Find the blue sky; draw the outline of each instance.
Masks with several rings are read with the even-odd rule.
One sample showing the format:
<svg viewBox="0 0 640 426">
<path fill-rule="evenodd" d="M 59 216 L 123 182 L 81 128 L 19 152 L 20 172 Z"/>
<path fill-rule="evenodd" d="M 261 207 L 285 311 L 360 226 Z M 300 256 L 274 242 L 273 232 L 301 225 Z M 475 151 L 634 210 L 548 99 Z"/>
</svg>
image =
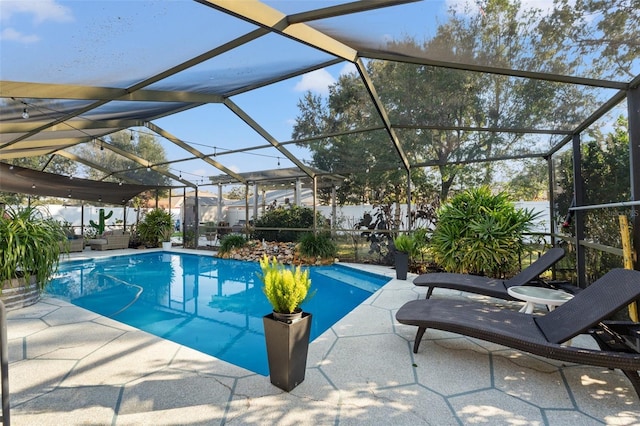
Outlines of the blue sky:
<svg viewBox="0 0 640 426">
<path fill-rule="evenodd" d="M 89 1 L 29 0 L 12 1 L 0 0 L 0 40 L 3 52 L 0 67 L 0 78 L 6 80 L 109 85 L 105 82 L 134 82 L 202 52 L 231 38 L 228 34 L 239 35 L 249 31 L 252 27 L 232 25 L 231 21 L 219 20 L 212 26 L 211 17 L 218 14 L 197 3 L 189 1 L 154 2 L 152 8 L 148 2 L 132 0 Z M 353 65 L 344 63 L 232 98 L 278 141 L 291 140 L 292 126 L 298 113 L 297 102 L 307 90 L 324 95 L 341 73 L 354 71 Z M 266 145 L 266 141 L 222 105 L 213 104 L 154 121 L 161 127 L 206 153 L 254 145 Z M 437 22 L 444 22 L 446 9 L 452 5 L 461 10 L 465 1 L 447 0 L 427 0 L 420 5 L 421 14 L 410 15 L 405 12 L 409 6 L 399 6 L 376 12 L 377 22 L 400 22 L 379 37 L 401 37 L 418 28 L 423 32 L 415 37 L 427 37 L 433 34 Z M 272 150 L 220 157 L 219 161 L 232 170 L 242 172 L 292 166 L 282 155 Z M 211 166 L 199 161 L 175 165 L 174 173 L 202 177 L 221 173 Z M 322 7 L 335 2 L 286 2 L 272 2 L 292 10 L 302 4 L 307 8 Z M 169 159 L 190 157 L 188 153 L 164 141 Z M 547 9 L 552 5 L 552 0 L 523 0 L 523 6 Z M 303 159 L 309 159 L 309 154 L 290 144 L 287 148 Z M 147 22 L 165 22 L 166 26 L 160 29 L 147 25 Z M 265 55 L 273 52 L 252 52 Z M 113 13 L 121 9 L 125 14 Z M 361 31 L 365 34 L 369 29 L 365 27 Z"/>
<path fill-rule="evenodd" d="M 0 39 L 4 56 L 0 70 L 2 79 L 19 81 L 52 82 L 105 85 L 105 80 L 121 81 L 129 77 L 133 81 L 203 52 L 203 44 L 199 42 L 190 47 L 189 41 L 202 37 L 215 37 L 222 31 L 206 28 L 206 17 L 214 12 L 194 2 L 167 2 L 151 12 L 148 4 L 137 1 L 127 2 L 127 15 L 115 18 L 110 11 L 105 20 L 95 25 L 102 9 L 115 7 L 116 2 L 65 2 L 53 0 L 23 1 L 0 0 Z M 279 141 L 289 140 L 296 115 L 298 99 L 308 90 L 325 95 L 340 73 L 354 69 L 350 63 L 321 70 L 232 98 Z M 208 154 L 215 147 L 220 151 L 250 145 L 265 145 L 266 141 L 223 106 L 214 104 L 157 120 L 156 124 Z M 264 152 L 221 157 L 220 161 L 232 170 L 239 171 L 259 170 L 293 165 L 272 149 L 266 157 Z M 179 22 L 180 38 L 170 31 L 160 33 L 143 25 L 147 13 L 166 14 L 174 21 Z M 204 176 L 220 174 L 215 168 L 200 161 L 176 166 L 175 172 Z M 202 10 L 202 22 L 192 22 L 186 27 L 178 14 L 183 7 L 192 19 L 192 8 Z M 164 143 L 169 158 L 185 158 L 191 155 L 170 143 Z M 171 52 L 180 51 L 179 60 L 168 54 L 166 61 L 161 58 L 163 51 L 158 48 Z M 229 35 L 225 34 L 205 46 L 208 48 L 227 40 Z M 290 145 L 289 149 L 308 159 L 308 155 Z M 241 35 L 250 28 L 241 28 L 228 30 Z M 141 64 L 154 65 L 157 69 L 138 66 Z M 91 75 L 99 75 L 100 79 L 92 80 Z M 18 57 L 19 61 L 5 60 Z M 136 72 L 145 73 L 137 78 Z"/>
</svg>

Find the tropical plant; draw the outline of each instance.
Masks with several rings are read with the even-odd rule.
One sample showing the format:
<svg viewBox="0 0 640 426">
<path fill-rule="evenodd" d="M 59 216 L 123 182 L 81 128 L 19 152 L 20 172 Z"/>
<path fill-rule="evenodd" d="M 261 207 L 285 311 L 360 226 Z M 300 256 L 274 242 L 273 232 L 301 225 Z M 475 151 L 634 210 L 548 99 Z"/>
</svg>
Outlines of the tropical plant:
<svg viewBox="0 0 640 426">
<path fill-rule="evenodd" d="M 360 236 L 366 239 L 369 244 L 369 255 L 374 254 L 378 257 L 377 262 L 381 264 L 389 265 L 393 264 L 392 236 L 389 232 L 389 221 L 390 205 L 377 205 L 374 214 L 366 212 L 363 217 L 354 227 L 357 229 L 362 229 Z"/>
<path fill-rule="evenodd" d="M 240 234 L 228 234 L 222 238 L 219 249 L 218 250 L 220 254 L 225 254 L 236 248 L 240 248 L 244 246 L 247 242 L 244 236 Z"/>
<path fill-rule="evenodd" d="M 435 259 L 446 271 L 494 276 L 503 276 L 517 270 L 519 255 L 524 251 L 523 234 L 531 230 L 532 222 L 540 215 L 532 210 L 518 209 L 508 200 L 507 194 L 503 192 L 493 195 L 488 187 L 484 186 L 479 188 L 465 191 L 455 196 L 439 210 L 438 221 L 430 242 Z"/>
<path fill-rule="evenodd" d="M 4 285 L 5 281 L 23 277 L 34 276 L 39 291 L 43 291 L 49 279 L 57 270 L 59 263 L 59 256 L 64 247 L 59 243 L 68 241 L 61 223 L 45 216 L 34 207 L 23 208 L 14 209 L 8 208 L 1 211 L 0 222 L 0 273 L 0 286 Z"/>
<path fill-rule="evenodd" d="M 426 249 L 428 245 L 430 238 L 430 231 L 426 228 L 419 228 L 414 231 L 413 236 L 415 247 L 416 252 L 419 253 Z"/>
<path fill-rule="evenodd" d="M 138 225 L 138 232 L 143 242 L 154 247 L 158 247 L 162 241 L 169 241 L 173 230 L 173 221 L 171 213 L 162 209 L 157 208 L 146 213 L 145 217 Z"/>
<path fill-rule="evenodd" d="M 195 228 L 193 225 L 186 225 L 184 229 L 183 246 L 186 248 L 197 248 L 197 243 L 198 241 Z"/>
<path fill-rule="evenodd" d="M 300 265 L 290 270 L 280 263 L 274 256 L 271 260 L 265 255 L 260 261 L 262 273 L 260 277 L 264 285 L 263 292 L 272 306 L 273 310 L 278 313 L 290 314 L 301 310 L 300 306 L 310 295 L 309 291 L 311 284 L 308 268 L 303 271 Z"/>
<path fill-rule="evenodd" d="M 314 257 L 324 259 L 334 258 L 337 252 L 337 248 L 330 235 L 328 232 L 323 232 L 319 233 L 308 233 L 303 235 L 300 240 L 299 250 L 301 255 L 307 257 Z"/>
</svg>

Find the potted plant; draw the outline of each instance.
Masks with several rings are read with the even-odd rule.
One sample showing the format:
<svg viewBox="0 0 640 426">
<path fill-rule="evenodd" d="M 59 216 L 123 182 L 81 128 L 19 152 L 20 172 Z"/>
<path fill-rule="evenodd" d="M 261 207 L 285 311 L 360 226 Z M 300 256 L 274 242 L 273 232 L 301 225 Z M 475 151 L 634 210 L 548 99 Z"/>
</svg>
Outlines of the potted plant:
<svg viewBox="0 0 640 426">
<path fill-rule="evenodd" d="M 65 250 L 67 239 L 62 225 L 53 219 L 44 217 L 40 211 L 33 207 L 13 209 L 7 208 L 0 211 L 0 268 L 0 287 L 2 291 L 2 299 L 8 309 L 21 307 L 36 303 L 50 278 L 57 271 L 61 251 Z"/>
<path fill-rule="evenodd" d="M 260 262 L 262 273 L 263 291 L 273 308 L 273 312 L 263 317 L 264 328 L 271 384 L 289 392 L 304 380 L 305 374 L 311 323 L 311 313 L 303 312 L 300 306 L 310 295 L 309 291 L 311 284 L 308 270 L 303 271 L 300 266 L 290 269 L 286 268 L 277 261 L 275 257 L 271 260 L 265 255 Z"/>
<path fill-rule="evenodd" d="M 162 209 L 157 208 L 148 212 L 138 226 L 138 231 L 143 242 L 152 247 L 159 247 L 162 242 L 162 246 L 165 250 L 171 247 L 170 239 L 173 231 L 173 219 L 171 213 Z"/>
<path fill-rule="evenodd" d="M 406 280 L 409 267 L 409 261 L 415 250 L 415 241 L 411 235 L 405 234 L 399 234 L 393 241 L 395 249 L 395 259 L 396 277 L 397 279 Z"/>
</svg>

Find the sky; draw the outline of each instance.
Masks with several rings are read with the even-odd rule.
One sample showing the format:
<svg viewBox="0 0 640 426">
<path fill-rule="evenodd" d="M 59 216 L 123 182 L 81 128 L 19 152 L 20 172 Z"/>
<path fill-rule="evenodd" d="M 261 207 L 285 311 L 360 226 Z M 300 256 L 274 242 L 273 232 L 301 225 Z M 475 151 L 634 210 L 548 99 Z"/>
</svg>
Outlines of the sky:
<svg viewBox="0 0 640 426">
<path fill-rule="evenodd" d="M 127 16 L 115 18 L 109 13 L 104 21 L 95 26 L 95 14 L 112 6 L 115 2 L 64 2 L 55 0 L 21 1 L 0 0 L 0 40 L 6 58 L 17 55 L 21 58 L 20 67 L 12 68 L 9 60 L 0 62 L 0 78 L 4 80 L 29 81 L 47 81 L 47 75 L 52 75 L 51 82 L 104 85 L 105 80 L 117 81 L 130 74 L 135 82 L 135 73 L 140 71 L 139 63 L 156 64 L 158 71 L 176 63 L 176 59 L 158 60 L 158 45 L 170 51 L 183 50 L 185 58 L 197 55 L 211 46 L 198 43 L 188 47 L 188 41 L 211 35 L 217 38 L 216 31 L 201 28 L 205 22 L 194 23 L 186 27 L 174 7 L 163 5 L 151 13 L 170 15 L 172 20 L 179 22 L 180 38 L 152 32 L 141 24 L 150 8 L 139 1 L 127 2 Z M 290 140 L 294 121 L 298 113 L 297 103 L 306 91 L 327 96 L 329 85 L 333 84 L 341 73 L 356 70 L 350 63 L 320 70 L 245 94 L 232 98 L 273 136 L 280 141 Z M 154 121 L 154 123 L 206 153 L 217 152 L 249 145 L 264 145 L 269 143 L 223 106 L 213 104 Z M 293 165 L 271 148 L 270 153 L 239 154 L 218 159 L 232 170 L 240 172 L 275 168 Z M 219 171 L 203 162 L 179 163 L 173 171 L 186 177 L 217 175 Z M 185 158 L 192 155 L 170 143 L 164 143 L 168 158 Z M 195 7 L 206 16 L 208 9 L 194 2 L 183 2 L 179 5 L 190 10 Z M 309 155 L 290 145 L 288 149 L 308 159 Z M 211 45 L 219 44 L 227 38 L 219 38 L 220 42 L 213 40 Z M 236 31 L 238 35 L 249 30 L 241 28 Z M 90 78 L 92 74 L 101 75 L 94 81 Z M 48 64 L 49 70 L 43 70 L 42 64 Z M 123 65 L 123 61 L 131 61 L 129 66 Z M 96 58 L 99 54 L 107 59 Z M 143 128 L 135 130 L 150 132 Z M 158 44 L 158 37 L 164 38 Z"/>
<path fill-rule="evenodd" d="M 6 80 L 79 84 L 124 85 L 133 83 L 249 31 L 254 27 L 229 19 L 212 22 L 211 18 L 216 14 L 196 2 L 182 1 L 149 2 L 138 0 L 83 1 L 33 0 L 8 1 L 0 0 L 0 40 L 1 46 L 0 79 Z M 299 112 L 296 104 L 306 91 L 325 96 L 340 74 L 355 71 L 352 64 L 342 63 L 231 98 L 245 111 L 279 141 L 291 140 L 293 124 Z M 157 125 L 205 153 L 222 153 L 226 150 L 256 145 L 265 145 L 269 143 L 221 104 L 212 104 L 153 121 Z M 455 0 L 426 0 L 419 5 L 421 13 L 405 13 L 414 5 L 398 6 L 375 12 L 370 20 L 351 20 L 359 31 L 381 38 L 402 37 L 420 27 L 422 33 L 416 37 L 430 37 L 449 6 L 462 12 L 462 3 Z M 256 72 L 241 67 L 245 60 L 258 58 L 275 68 L 289 65 L 301 59 L 296 47 L 292 45 L 273 56 L 273 50 L 256 48 L 228 58 L 223 55 L 217 63 L 193 67 L 192 73 L 211 73 L 213 79 L 233 78 L 234 73 Z M 215 157 L 232 171 L 242 172 L 294 166 L 273 148 L 257 152 Z M 201 161 L 180 163 L 172 167 L 172 172 L 196 181 L 221 172 Z M 267 2 L 282 7 L 285 13 L 297 12 L 296 8 L 323 7 L 333 2 L 301 1 Z M 164 140 L 168 159 L 185 158 L 192 155 Z M 524 6 L 534 6 L 546 11 L 552 4 L 552 0 L 522 0 Z M 310 159 L 309 153 L 289 144 L 287 148 L 304 161 Z M 470 12 L 480 13 L 479 7 L 471 1 Z M 399 23 L 393 26 L 384 25 L 389 22 Z M 238 68 L 228 69 L 231 62 Z M 386 31 L 370 31 L 375 27 Z"/>
</svg>

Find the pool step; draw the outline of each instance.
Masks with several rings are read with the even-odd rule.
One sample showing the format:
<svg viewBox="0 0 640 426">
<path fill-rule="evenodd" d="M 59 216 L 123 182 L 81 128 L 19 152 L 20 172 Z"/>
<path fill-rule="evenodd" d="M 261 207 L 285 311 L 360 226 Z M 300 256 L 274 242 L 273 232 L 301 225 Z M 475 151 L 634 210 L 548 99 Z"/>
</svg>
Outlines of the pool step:
<svg viewBox="0 0 640 426">
<path fill-rule="evenodd" d="M 320 269 L 320 268 L 314 271 L 316 273 L 352 286 L 368 292 L 373 293 L 378 290 L 381 286 L 367 282 L 355 277 L 351 274 L 339 270 L 333 269 Z"/>
</svg>

